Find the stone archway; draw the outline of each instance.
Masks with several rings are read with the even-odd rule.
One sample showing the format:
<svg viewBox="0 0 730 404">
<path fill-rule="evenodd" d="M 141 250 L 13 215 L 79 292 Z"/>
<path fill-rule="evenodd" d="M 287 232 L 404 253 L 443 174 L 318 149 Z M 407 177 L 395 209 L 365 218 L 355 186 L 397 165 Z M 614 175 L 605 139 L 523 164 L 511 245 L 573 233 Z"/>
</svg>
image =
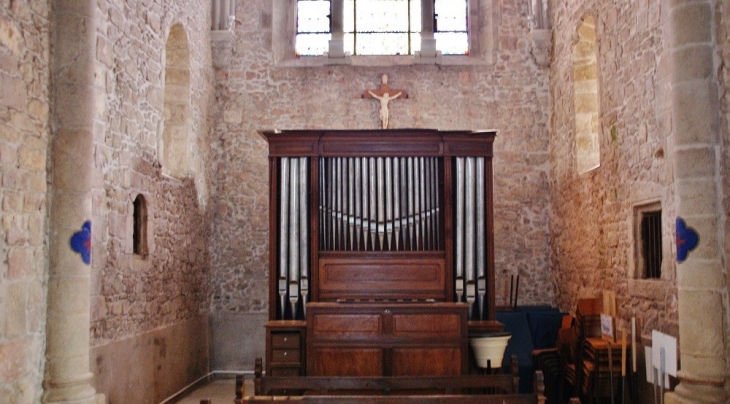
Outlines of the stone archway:
<svg viewBox="0 0 730 404">
<path fill-rule="evenodd" d="M 164 122 L 162 155 L 160 160 L 163 172 L 178 179 L 188 175 L 190 134 L 190 53 L 187 35 L 181 24 L 175 24 L 171 28 L 166 44 L 164 102 Z"/>
<path fill-rule="evenodd" d="M 600 166 L 599 108 L 598 85 L 598 75 L 595 22 L 592 16 L 587 16 L 581 22 L 577 30 L 578 41 L 573 45 L 573 85 L 574 95 L 576 168 L 580 175 Z"/>
</svg>

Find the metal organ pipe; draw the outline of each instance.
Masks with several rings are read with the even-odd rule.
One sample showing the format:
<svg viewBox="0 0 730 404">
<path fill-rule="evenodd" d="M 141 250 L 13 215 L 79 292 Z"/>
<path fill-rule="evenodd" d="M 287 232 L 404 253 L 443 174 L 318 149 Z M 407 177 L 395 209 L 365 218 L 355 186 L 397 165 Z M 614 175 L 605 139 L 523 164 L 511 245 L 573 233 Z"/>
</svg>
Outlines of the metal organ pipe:
<svg viewBox="0 0 730 404">
<path fill-rule="evenodd" d="M 300 293 L 302 297 L 303 307 L 306 307 L 306 298 L 308 294 L 308 260 L 309 242 L 308 219 L 308 213 L 309 207 L 307 195 L 308 195 L 307 183 L 308 173 L 308 158 L 299 158 L 299 217 L 300 221 L 299 238 L 299 258 L 300 262 L 299 269 L 300 269 L 299 278 Z"/>
<path fill-rule="evenodd" d="M 308 222 L 309 218 L 308 187 L 309 160 L 305 157 L 299 158 L 289 158 L 285 157 L 280 159 L 279 194 L 280 201 L 279 206 L 280 219 L 279 224 L 278 285 L 281 307 L 280 314 L 281 318 L 297 318 L 297 306 L 301 300 L 304 304 L 309 291 L 309 239 Z M 321 206 L 320 211 L 320 219 L 326 221 L 329 214 L 326 206 Z M 320 180 L 321 191 L 320 196 L 324 196 L 326 185 Z M 290 313 L 287 317 L 286 304 L 287 296 L 289 301 Z"/>
<path fill-rule="evenodd" d="M 278 289 L 280 297 L 281 309 L 281 317 L 285 318 L 285 299 L 287 290 L 288 260 L 289 249 L 288 246 L 289 237 L 288 233 L 289 227 L 289 177 L 290 173 L 289 168 L 289 158 L 281 158 L 280 198 L 280 213 L 279 232 L 280 236 L 279 265 L 279 272 Z"/>
<path fill-rule="evenodd" d="M 299 183 L 298 179 L 299 165 L 299 160 L 295 158 L 290 161 L 291 172 L 290 179 L 290 196 L 291 200 L 290 204 L 289 249 L 290 256 L 289 263 L 290 270 L 289 277 L 289 300 L 291 307 L 292 317 L 296 319 L 296 307 L 299 297 L 298 289 L 299 269 L 299 222 L 298 218 L 299 210 Z"/>
<path fill-rule="evenodd" d="M 459 156 L 456 160 L 456 182 L 455 186 L 456 190 L 456 245 L 455 249 L 456 261 L 456 283 L 455 287 L 458 302 L 462 301 L 462 297 L 464 292 L 464 208 L 464 159 Z"/>
<path fill-rule="evenodd" d="M 486 280 L 486 255 L 485 210 L 486 206 L 484 158 L 480 157 L 455 157 L 456 171 L 456 182 L 454 186 L 456 194 L 455 209 L 456 218 L 455 235 L 455 263 L 456 271 L 455 288 L 458 302 L 461 298 L 465 291 L 466 300 L 469 304 L 470 318 L 472 318 L 473 304 L 477 303 L 477 312 L 475 317 L 483 318 L 485 310 Z"/>
<path fill-rule="evenodd" d="M 439 249 L 438 228 L 440 210 L 438 196 L 439 176 L 438 157 L 321 157 L 320 162 L 320 240 L 322 249 L 333 251 L 433 251 Z"/>
<path fill-rule="evenodd" d="M 465 167 L 466 178 L 465 189 L 465 251 L 464 255 L 465 259 L 466 285 L 466 299 L 469 304 L 470 314 L 476 297 L 475 282 L 474 250 L 475 236 L 475 175 L 474 158 L 467 156 Z"/>
<path fill-rule="evenodd" d="M 476 159 L 476 242 L 477 250 L 476 261 L 477 279 L 478 301 L 479 315 L 480 319 L 484 319 L 484 300 L 486 293 L 486 277 L 485 270 L 486 256 L 485 251 L 486 247 L 485 240 L 485 195 L 484 191 L 485 187 L 484 166 L 484 158 L 480 157 Z"/>
</svg>

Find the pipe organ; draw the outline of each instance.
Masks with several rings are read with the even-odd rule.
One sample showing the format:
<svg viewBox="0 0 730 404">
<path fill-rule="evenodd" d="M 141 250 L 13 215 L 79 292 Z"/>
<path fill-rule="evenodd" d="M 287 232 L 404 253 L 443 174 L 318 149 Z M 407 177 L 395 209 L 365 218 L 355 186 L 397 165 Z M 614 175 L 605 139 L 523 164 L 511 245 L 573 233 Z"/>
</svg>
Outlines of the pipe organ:
<svg viewBox="0 0 730 404">
<path fill-rule="evenodd" d="M 280 371 L 286 367 L 276 360 L 278 333 L 293 332 L 282 325 L 293 326 L 301 343 L 297 374 L 305 374 L 304 361 L 310 372 L 329 374 L 318 360 L 336 352 L 357 357 L 362 339 L 355 346 L 321 330 L 347 329 L 350 319 L 354 328 L 374 323 L 372 330 L 387 330 L 397 334 L 398 325 L 408 324 L 414 337 L 419 326 L 413 319 L 428 319 L 428 323 L 445 321 L 448 312 L 449 338 L 424 325 L 424 340 L 414 339 L 444 354 L 457 370 L 466 367 L 466 325 L 494 320 L 494 272 L 492 200 L 492 148 L 495 132 L 412 130 L 283 131 L 261 132 L 269 144 L 270 174 L 270 323 L 267 327 L 267 371 Z M 414 359 L 405 337 L 402 347 L 393 346 L 394 336 L 372 338 L 373 343 L 388 341 L 387 346 L 365 351 L 363 359 L 373 369 L 384 367 L 383 374 L 398 374 L 395 363 L 412 364 Z M 336 374 L 349 374 L 353 369 L 334 370 Z M 395 316 L 396 312 L 408 313 L 409 319 Z M 440 355 L 431 351 L 430 360 Z M 384 314 L 373 317 L 382 308 Z"/>
</svg>

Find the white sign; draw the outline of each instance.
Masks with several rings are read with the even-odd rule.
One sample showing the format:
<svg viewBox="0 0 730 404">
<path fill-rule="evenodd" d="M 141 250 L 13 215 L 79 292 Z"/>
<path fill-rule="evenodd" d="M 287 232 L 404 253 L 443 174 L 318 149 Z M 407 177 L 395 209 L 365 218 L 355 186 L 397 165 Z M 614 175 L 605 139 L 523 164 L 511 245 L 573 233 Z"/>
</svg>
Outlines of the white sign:
<svg viewBox="0 0 730 404">
<path fill-rule="evenodd" d="M 676 377 L 677 371 L 677 341 L 675 337 L 653 330 L 652 333 L 652 345 L 653 349 L 652 356 L 652 365 L 658 369 L 661 369 L 661 365 L 660 352 L 663 347 L 664 351 L 664 372 L 670 375 Z"/>
<path fill-rule="evenodd" d="M 614 324 L 614 318 L 609 315 L 605 314 L 600 314 L 601 322 L 601 332 L 602 336 L 609 338 L 612 342 L 615 341 Z"/>
</svg>

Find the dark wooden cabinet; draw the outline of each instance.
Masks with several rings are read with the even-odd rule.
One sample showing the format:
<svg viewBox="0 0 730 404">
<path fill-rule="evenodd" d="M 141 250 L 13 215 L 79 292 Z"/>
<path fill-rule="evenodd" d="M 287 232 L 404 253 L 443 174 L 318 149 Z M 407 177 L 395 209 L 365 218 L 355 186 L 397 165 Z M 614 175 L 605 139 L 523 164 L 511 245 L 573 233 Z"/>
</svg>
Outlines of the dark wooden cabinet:
<svg viewBox="0 0 730 404">
<path fill-rule="evenodd" d="M 267 375 L 274 376 L 293 376 L 304 375 L 304 351 L 306 343 L 306 323 L 303 321 L 288 321 L 271 321 L 266 324 L 266 334 L 267 356 L 266 365 Z"/>
<path fill-rule="evenodd" d="M 467 306 L 463 303 L 364 303 L 357 304 L 325 303 L 309 303 L 308 308 L 307 335 L 307 374 L 313 376 L 408 376 L 431 375 L 458 375 L 467 371 Z"/>
<path fill-rule="evenodd" d="M 495 324 L 492 169 L 493 131 L 442 131 L 426 129 L 393 130 L 301 130 L 261 132 L 269 144 L 270 188 L 269 323 L 267 327 L 267 371 L 271 374 L 294 373 L 312 375 L 450 375 L 468 372 L 468 324 Z"/>
</svg>

